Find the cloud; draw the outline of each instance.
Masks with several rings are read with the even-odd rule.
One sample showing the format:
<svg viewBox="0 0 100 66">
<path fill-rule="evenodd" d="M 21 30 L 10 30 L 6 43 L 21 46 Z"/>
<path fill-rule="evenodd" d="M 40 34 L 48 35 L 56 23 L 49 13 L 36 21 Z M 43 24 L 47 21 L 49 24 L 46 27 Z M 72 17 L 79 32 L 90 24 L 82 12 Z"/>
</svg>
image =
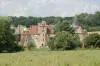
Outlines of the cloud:
<svg viewBox="0 0 100 66">
<path fill-rule="evenodd" d="M 96 11 L 100 10 L 100 4 L 95 2 L 97 1 L 96 0 L 93 2 L 89 0 L 0 0 L 0 15 L 15 16 L 43 16 L 41 17 L 50 16 L 63 16 L 61 17 L 68 16 L 75 16 L 73 15 L 86 12 L 89 13 L 94 13 Z"/>
</svg>

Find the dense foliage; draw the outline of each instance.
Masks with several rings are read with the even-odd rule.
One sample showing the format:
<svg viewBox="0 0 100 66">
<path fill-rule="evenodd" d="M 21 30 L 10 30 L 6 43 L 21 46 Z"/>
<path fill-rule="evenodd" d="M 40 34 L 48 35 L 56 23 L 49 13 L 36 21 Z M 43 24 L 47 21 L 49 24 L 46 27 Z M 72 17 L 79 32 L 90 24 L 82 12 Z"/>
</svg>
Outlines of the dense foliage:
<svg viewBox="0 0 100 66">
<path fill-rule="evenodd" d="M 31 25 L 36 25 L 42 21 L 43 20 L 44 20 L 48 23 L 46 24 L 55 24 L 59 22 L 59 21 L 66 20 L 70 22 L 72 22 L 72 19 L 74 18 L 70 17 L 64 17 L 66 18 L 58 17 L 52 17 L 54 16 L 48 17 L 33 17 L 31 16 L 27 17 L 21 16 L 19 17 L 11 17 L 12 19 L 12 23 L 15 24 L 13 25 L 17 27 L 19 25 L 24 25 L 28 27 Z"/>
<path fill-rule="evenodd" d="M 54 29 L 55 33 L 59 32 L 66 31 L 72 34 L 74 34 L 74 30 L 70 25 L 67 20 L 62 20 L 64 21 L 60 21 L 56 24 Z"/>
<path fill-rule="evenodd" d="M 52 50 L 69 50 L 74 49 L 78 47 L 79 47 L 80 43 L 81 42 L 77 42 L 79 41 L 74 37 L 74 32 L 75 32 L 73 28 L 72 29 L 68 22 L 64 20 L 64 21 L 61 22 L 60 20 L 55 26 L 55 36 L 49 39 L 48 44 L 49 48 Z"/>
<path fill-rule="evenodd" d="M 54 38 L 50 38 L 48 44 L 49 48 L 52 50 L 69 50 L 74 49 L 78 47 L 80 47 L 81 43 L 79 43 L 78 38 L 77 40 L 74 36 L 73 38 L 73 35 L 65 31 L 61 31 L 63 32 L 58 32 Z"/>
<path fill-rule="evenodd" d="M 93 48 L 99 47 L 100 49 L 100 35 L 98 34 L 90 34 L 87 39 L 87 43 L 86 47 L 88 48 L 91 47 L 95 47 Z"/>
<path fill-rule="evenodd" d="M 17 51 L 21 50 L 21 47 L 18 46 L 17 43 L 15 35 L 13 33 L 11 27 L 10 29 L 11 23 L 11 19 L 8 17 L 0 17 L 0 52 L 4 52 L 2 51 L 8 52 Z"/>
<path fill-rule="evenodd" d="M 100 29 L 100 18 L 99 20 L 100 16 L 100 12 L 98 11 L 96 12 L 94 13 L 96 14 L 91 14 L 83 13 L 79 15 L 78 16 L 78 23 L 83 27 L 89 31 L 99 31 Z"/>
<path fill-rule="evenodd" d="M 22 16 L 18 17 L 13 17 L 12 15 L 11 19 L 12 17 L 12 23 L 15 24 L 13 25 L 17 27 L 19 24 L 24 25 L 28 27 L 31 25 L 36 25 L 42 21 L 42 20 L 46 20 L 47 22 L 47 24 L 57 24 L 59 21 L 63 22 L 61 21 L 68 20 L 66 21 L 70 24 L 72 24 L 73 20 L 74 17 L 53 17 L 55 16 L 47 17 L 31 17 L 33 16 L 26 17 Z M 99 31 L 100 29 L 100 11 L 98 11 L 94 14 L 90 14 L 84 13 L 78 15 L 78 21 L 79 25 L 80 25 L 89 31 Z"/>
</svg>

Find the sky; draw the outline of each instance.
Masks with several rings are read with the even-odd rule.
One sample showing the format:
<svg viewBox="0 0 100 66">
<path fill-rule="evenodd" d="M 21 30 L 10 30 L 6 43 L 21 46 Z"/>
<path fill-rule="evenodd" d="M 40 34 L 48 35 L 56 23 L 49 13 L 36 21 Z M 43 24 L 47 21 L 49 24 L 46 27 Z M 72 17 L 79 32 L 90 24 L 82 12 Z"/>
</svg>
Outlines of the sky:
<svg viewBox="0 0 100 66">
<path fill-rule="evenodd" d="M 90 14 L 97 12 L 95 11 L 100 11 L 100 0 L 0 0 L 0 16 L 29 16 L 40 17 L 55 16 L 59 16 L 64 17 L 73 16 L 77 14 L 84 13 L 92 13 Z"/>
</svg>

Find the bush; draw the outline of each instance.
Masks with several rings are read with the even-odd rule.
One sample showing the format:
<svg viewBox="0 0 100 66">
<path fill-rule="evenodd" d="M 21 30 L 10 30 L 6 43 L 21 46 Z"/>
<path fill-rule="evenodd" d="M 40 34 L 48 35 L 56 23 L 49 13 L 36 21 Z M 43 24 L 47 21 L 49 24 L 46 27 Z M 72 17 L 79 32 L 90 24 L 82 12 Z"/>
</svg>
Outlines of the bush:
<svg viewBox="0 0 100 66">
<path fill-rule="evenodd" d="M 63 32 L 58 32 L 54 38 L 50 38 L 48 42 L 48 45 L 51 50 L 71 50 L 76 48 L 80 46 L 80 44 L 79 40 L 74 37 L 73 36 L 73 35 L 65 31 L 61 31 Z"/>
<path fill-rule="evenodd" d="M 17 45 L 15 46 L 14 46 L 13 50 L 15 51 L 13 52 L 24 51 L 24 48 L 22 46 L 18 45 Z"/>
<path fill-rule="evenodd" d="M 35 48 L 35 44 L 34 40 L 30 40 L 29 39 L 27 48 L 30 50 L 34 49 Z"/>
<path fill-rule="evenodd" d="M 49 48 L 52 50 L 56 49 L 55 48 L 54 43 L 54 37 L 50 37 L 47 43 Z"/>
<path fill-rule="evenodd" d="M 10 53 L 15 52 L 24 51 L 24 48 L 23 47 L 18 45 L 19 44 L 15 44 L 15 45 L 8 47 L 10 46 L 3 48 L 5 47 L 1 48 L 0 47 L 0 52 L 5 52 Z"/>
<path fill-rule="evenodd" d="M 94 48 L 99 47 L 100 49 L 100 35 L 98 34 L 90 34 L 87 39 L 87 43 L 86 47 L 88 48 L 93 47 Z"/>
<path fill-rule="evenodd" d="M 74 37 L 71 41 L 70 39 L 70 49 L 77 48 L 81 48 L 82 43 L 80 41 L 78 38 Z"/>
</svg>

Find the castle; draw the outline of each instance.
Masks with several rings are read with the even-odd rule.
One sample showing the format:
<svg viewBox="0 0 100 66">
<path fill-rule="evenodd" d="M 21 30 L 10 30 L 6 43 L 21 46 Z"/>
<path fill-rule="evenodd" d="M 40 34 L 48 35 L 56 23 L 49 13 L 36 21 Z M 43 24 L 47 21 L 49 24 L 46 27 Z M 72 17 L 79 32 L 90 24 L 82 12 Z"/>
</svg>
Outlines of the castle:
<svg viewBox="0 0 100 66">
<path fill-rule="evenodd" d="M 15 32 L 15 33 L 20 35 L 20 40 L 19 44 L 20 44 L 24 47 L 28 47 L 26 46 L 30 43 L 28 42 L 33 43 L 35 43 L 35 46 L 38 48 L 42 47 L 46 47 L 47 46 L 48 38 L 50 37 L 54 37 L 54 25 L 47 25 L 46 21 L 43 20 L 40 24 L 39 22 L 38 25 L 32 25 L 28 28 L 27 28 L 24 26 L 19 25 L 16 29 Z M 87 32 L 82 28 L 80 27 L 82 26 L 77 25 L 77 17 L 75 17 L 73 24 L 70 26 L 73 27 L 75 29 L 75 33 L 79 36 L 80 41 L 84 44 L 84 43 L 86 39 L 86 34 Z"/>
<path fill-rule="evenodd" d="M 35 43 L 35 45 L 37 48 L 46 47 L 47 45 L 48 39 L 49 37 L 53 37 L 54 35 L 54 25 L 47 25 L 46 21 L 42 21 L 41 23 L 38 23 L 38 25 L 32 25 L 28 28 L 27 28 L 23 26 L 19 25 L 15 31 L 17 31 L 15 33 L 20 35 L 20 42 L 19 43 L 24 47 L 28 47 L 26 46 L 30 43 L 28 42 Z M 75 20 L 72 25 L 71 28 L 72 26 L 75 30 L 75 33 L 78 35 L 80 40 L 83 44 L 84 45 L 85 45 L 86 37 L 87 34 L 85 33 L 87 33 L 81 26 L 77 25 L 76 19 L 78 18 L 75 18 Z"/>
<path fill-rule="evenodd" d="M 37 48 L 44 47 L 48 46 L 47 45 L 48 39 L 50 37 L 54 37 L 54 25 L 47 25 L 46 21 L 43 20 L 40 24 L 39 22 L 38 25 L 32 25 L 28 28 L 27 28 L 24 26 L 19 25 L 15 30 L 15 33 L 20 35 L 20 40 L 19 44 L 20 44 L 24 47 L 28 47 L 26 46 L 30 43 L 34 43 Z M 86 39 L 89 34 L 96 33 L 100 34 L 100 32 L 88 32 L 82 28 L 82 27 L 78 25 L 77 20 L 77 14 L 74 18 L 74 21 L 72 25 L 70 26 L 73 27 L 75 29 L 75 33 L 79 38 L 82 44 L 83 49 L 86 43 Z"/>
<path fill-rule="evenodd" d="M 47 46 L 47 42 L 49 37 L 53 37 L 54 35 L 54 25 L 47 25 L 46 21 L 43 20 L 40 24 L 39 22 L 38 25 L 32 25 L 28 28 L 22 26 L 18 26 L 16 30 L 15 29 L 16 33 L 16 34 L 20 34 L 20 44 L 25 47 L 27 47 L 28 42 L 30 41 L 32 44 L 33 40 L 35 44 L 37 48 L 38 48 L 42 47 Z"/>
</svg>

